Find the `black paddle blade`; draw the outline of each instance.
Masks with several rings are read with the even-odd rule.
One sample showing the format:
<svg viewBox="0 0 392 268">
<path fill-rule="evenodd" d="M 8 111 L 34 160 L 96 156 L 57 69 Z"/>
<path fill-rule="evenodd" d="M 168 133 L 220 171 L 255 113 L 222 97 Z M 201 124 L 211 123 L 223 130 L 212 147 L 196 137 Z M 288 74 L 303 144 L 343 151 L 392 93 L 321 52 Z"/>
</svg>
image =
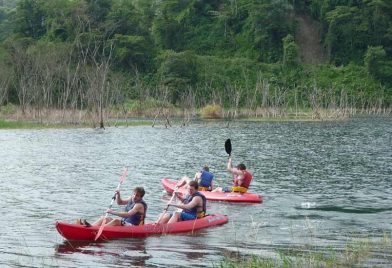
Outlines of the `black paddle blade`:
<svg viewBox="0 0 392 268">
<path fill-rule="evenodd" d="M 227 154 L 231 155 L 232 147 L 230 138 L 229 140 L 228 138 L 225 142 L 225 149 L 227 153 Z"/>
</svg>

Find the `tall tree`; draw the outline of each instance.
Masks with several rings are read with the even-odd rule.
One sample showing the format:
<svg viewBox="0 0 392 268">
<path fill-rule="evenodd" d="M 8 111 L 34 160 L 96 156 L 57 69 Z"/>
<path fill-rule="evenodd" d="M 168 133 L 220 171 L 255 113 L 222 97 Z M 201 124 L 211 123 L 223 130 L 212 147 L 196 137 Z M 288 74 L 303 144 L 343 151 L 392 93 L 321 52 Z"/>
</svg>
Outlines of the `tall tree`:
<svg viewBox="0 0 392 268">
<path fill-rule="evenodd" d="M 21 35 L 26 37 L 39 38 L 43 36 L 46 32 L 46 28 L 45 24 L 46 20 L 46 15 L 43 10 L 42 7 L 43 0 L 22 0 L 17 3 L 16 11 L 12 18 L 13 22 L 14 32 Z"/>
</svg>

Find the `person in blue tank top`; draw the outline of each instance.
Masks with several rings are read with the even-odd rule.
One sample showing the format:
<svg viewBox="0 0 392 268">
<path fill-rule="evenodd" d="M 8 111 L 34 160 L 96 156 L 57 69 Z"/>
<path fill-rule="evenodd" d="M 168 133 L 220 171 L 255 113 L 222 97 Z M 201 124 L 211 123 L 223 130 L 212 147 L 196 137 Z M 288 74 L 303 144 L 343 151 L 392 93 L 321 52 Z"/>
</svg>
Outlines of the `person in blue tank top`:
<svg viewBox="0 0 392 268">
<path fill-rule="evenodd" d="M 165 215 L 162 215 L 158 218 L 160 219 L 158 223 L 164 224 L 167 223 L 172 223 L 180 221 L 192 220 L 206 216 L 206 200 L 205 196 L 198 191 L 198 185 L 197 181 L 191 180 L 187 186 L 188 190 L 188 194 L 182 203 L 176 203 L 174 202 L 168 203 L 168 206 L 172 206 L 178 208 L 183 211 L 177 211 L 173 213 L 165 213 Z"/>
<path fill-rule="evenodd" d="M 206 164 L 202 169 L 201 171 L 197 172 L 196 173 L 193 180 L 197 181 L 199 185 L 199 190 L 202 191 L 211 191 L 213 187 L 213 183 L 214 175 L 212 172 L 210 172 L 209 168 Z M 183 186 L 191 180 L 189 177 L 185 176 L 176 184 L 177 187 L 181 187 Z"/>
<path fill-rule="evenodd" d="M 85 220 L 79 222 L 82 224 L 88 226 L 95 225 L 100 226 L 104 222 L 107 226 L 112 226 L 143 225 L 146 215 L 147 209 L 147 205 L 144 201 L 143 198 L 145 194 L 145 191 L 143 187 L 136 187 L 133 192 L 133 195 L 125 199 L 121 198 L 120 191 L 116 191 L 116 201 L 118 205 L 125 205 L 125 209 L 122 212 L 109 209 L 105 212 L 120 217 L 115 219 L 108 217 L 102 217 L 92 224 L 90 224 Z"/>
</svg>

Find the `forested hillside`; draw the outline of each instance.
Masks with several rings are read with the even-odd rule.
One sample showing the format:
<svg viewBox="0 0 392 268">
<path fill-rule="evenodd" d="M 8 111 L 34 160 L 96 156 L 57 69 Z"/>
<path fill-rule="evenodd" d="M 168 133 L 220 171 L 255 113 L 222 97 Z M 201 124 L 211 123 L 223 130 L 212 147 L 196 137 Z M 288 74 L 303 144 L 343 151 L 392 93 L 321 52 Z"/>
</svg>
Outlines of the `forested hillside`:
<svg viewBox="0 0 392 268">
<path fill-rule="evenodd" d="M 312 109 L 317 115 L 322 109 L 337 110 L 341 113 L 390 111 L 392 99 L 392 3 L 388 0 L 142 0 L 1 0 L 0 5 L 0 107 L 6 108 L 16 104 L 24 114 L 31 110 L 44 112 L 53 109 L 64 111 L 87 111 L 102 118 L 116 110 L 125 113 L 146 111 L 150 108 L 169 109 L 180 108 L 192 111 L 213 103 L 236 114 L 240 109 L 250 115 L 262 116 Z"/>
</svg>

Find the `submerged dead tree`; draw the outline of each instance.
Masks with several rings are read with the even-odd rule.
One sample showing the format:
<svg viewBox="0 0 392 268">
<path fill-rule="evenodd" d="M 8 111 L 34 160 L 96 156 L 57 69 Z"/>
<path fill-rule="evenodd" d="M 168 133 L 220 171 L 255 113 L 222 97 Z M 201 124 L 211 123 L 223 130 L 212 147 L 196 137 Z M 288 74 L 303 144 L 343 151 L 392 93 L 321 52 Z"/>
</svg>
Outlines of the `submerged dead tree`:
<svg viewBox="0 0 392 268">
<path fill-rule="evenodd" d="M 108 77 L 114 48 L 114 44 L 109 40 L 104 40 L 93 34 L 89 34 L 86 39 L 80 39 L 84 41 L 79 43 L 80 52 L 84 61 L 83 68 L 84 66 L 83 73 L 86 85 L 86 98 L 88 106 L 88 110 L 91 112 L 93 125 L 97 122 L 99 123 L 99 128 L 104 129 L 104 109 L 110 105 L 109 101 L 113 99 L 109 97 L 110 93 L 110 89 L 108 85 Z"/>
<path fill-rule="evenodd" d="M 8 96 L 8 91 L 11 80 L 11 76 L 12 76 L 10 69 L 5 66 L 5 64 L 1 64 L 0 62 L 0 106 L 4 104 L 7 100 Z"/>
<path fill-rule="evenodd" d="M 156 112 L 153 122 L 152 127 L 154 127 L 157 119 L 160 116 L 164 118 L 165 122 L 164 124 L 166 128 L 169 127 L 171 127 L 171 125 L 169 117 L 170 116 L 169 113 L 168 105 L 169 101 L 169 88 L 166 86 L 160 86 L 157 90 L 158 96 L 157 96 L 160 101 L 160 105 Z"/>
<path fill-rule="evenodd" d="M 195 113 L 195 108 L 196 104 L 195 95 L 191 87 L 187 87 L 189 88 L 184 92 L 183 93 L 180 98 L 181 100 L 181 105 L 183 113 L 183 119 L 181 125 L 184 126 L 188 125 L 192 117 Z"/>
</svg>

